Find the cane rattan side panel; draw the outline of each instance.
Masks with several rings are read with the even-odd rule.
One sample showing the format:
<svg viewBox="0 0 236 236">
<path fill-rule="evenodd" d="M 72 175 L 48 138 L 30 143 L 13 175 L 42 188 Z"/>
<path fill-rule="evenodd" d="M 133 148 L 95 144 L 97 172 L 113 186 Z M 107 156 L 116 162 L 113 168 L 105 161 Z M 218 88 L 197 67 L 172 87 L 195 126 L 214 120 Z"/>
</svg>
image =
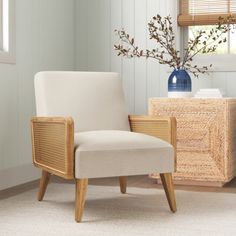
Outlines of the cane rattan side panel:
<svg viewBox="0 0 236 236">
<path fill-rule="evenodd" d="M 35 165 L 42 168 L 50 173 L 55 174 L 67 179 L 71 179 L 74 178 L 74 133 L 73 122 L 72 118 L 54 118 L 38 117 L 34 117 L 31 122 L 32 132 L 33 159 Z"/>
<path fill-rule="evenodd" d="M 147 134 L 164 140 L 172 144 L 175 149 L 175 157 L 176 155 L 176 119 L 173 117 L 167 117 L 147 116 L 140 116 L 131 115 L 129 118 L 131 131 L 134 132 Z M 176 157 L 175 159 L 175 167 L 176 165 Z"/>
<path fill-rule="evenodd" d="M 213 185 L 217 182 L 223 184 L 230 181 L 235 176 L 236 164 L 236 143 L 235 139 L 236 131 L 236 99 L 221 98 L 219 99 L 189 99 L 159 98 L 152 98 L 149 102 L 149 115 L 170 116 L 174 116 L 177 120 L 177 171 L 174 175 L 174 180 L 191 181 L 199 181 L 208 185 Z"/>
</svg>

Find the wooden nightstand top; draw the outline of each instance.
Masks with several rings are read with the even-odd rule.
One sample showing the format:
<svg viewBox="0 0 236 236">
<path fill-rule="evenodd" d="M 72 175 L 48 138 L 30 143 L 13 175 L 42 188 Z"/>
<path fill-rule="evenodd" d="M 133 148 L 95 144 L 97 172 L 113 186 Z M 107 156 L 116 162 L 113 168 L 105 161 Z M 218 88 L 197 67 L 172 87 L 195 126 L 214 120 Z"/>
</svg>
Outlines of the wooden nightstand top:
<svg viewBox="0 0 236 236">
<path fill-rule="evenodd" d="M 215 98 L 193 98 L 195 97 L 187 98 L 176 98 L 160 97 L 152 97 L 148 99 L 150 100 L 148 101 L 153 100 L 173 100 L 180 101 L 178 100 L 191 101 L 197 101 L 208 100 L 206 101 L 213 100 L 236 100 L 236 97 L 231 97 Z"/>
</svg>

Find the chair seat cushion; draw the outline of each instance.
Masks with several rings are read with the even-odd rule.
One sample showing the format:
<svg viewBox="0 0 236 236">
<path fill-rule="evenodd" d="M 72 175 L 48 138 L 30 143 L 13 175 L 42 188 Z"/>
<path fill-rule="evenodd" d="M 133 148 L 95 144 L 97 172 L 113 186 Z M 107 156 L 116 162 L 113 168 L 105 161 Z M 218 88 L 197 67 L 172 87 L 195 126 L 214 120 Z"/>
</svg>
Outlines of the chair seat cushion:
<svg viewBox="0 0 236 236">
<path fill-rule="evenodd" d="M 94 178 L 99 177 L 122 176 L 137 175 L 153 173 L 166 173 L 174 171 L 174 151 L 172 145 L 162 140 L 155 137 L 143 134 L 126 131 L 108 130 L 101 130 L 97 131 L 91 131 L 75 133 L 75 178 Z"/>
</svg>

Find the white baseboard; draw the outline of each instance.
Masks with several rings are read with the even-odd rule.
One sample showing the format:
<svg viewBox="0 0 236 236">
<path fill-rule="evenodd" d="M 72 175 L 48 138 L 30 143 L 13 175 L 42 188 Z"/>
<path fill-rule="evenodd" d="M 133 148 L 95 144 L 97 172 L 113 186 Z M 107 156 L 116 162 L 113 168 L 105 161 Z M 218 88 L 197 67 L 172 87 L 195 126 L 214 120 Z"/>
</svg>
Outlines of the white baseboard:
<svg viewBox="0 0 236 236">
<path fill-rule="evenodd" d="M 7 169 L 0 170 L 0 190 L 6 189 L 12 187 L 29 182 L 34 180 L 39 179 L 40 175 L 40 170 L 31 164 L 21 166 Z"/>
</svg>

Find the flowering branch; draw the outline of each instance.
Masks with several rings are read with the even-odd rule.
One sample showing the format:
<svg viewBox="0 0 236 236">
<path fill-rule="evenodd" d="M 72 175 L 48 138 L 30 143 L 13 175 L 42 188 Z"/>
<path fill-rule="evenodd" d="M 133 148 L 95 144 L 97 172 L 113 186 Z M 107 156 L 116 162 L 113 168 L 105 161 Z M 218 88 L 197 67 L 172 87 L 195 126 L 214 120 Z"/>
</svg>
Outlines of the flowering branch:
<svg viewBox="0 0 236 236">
<path fill-rule="evenodd" d="M 215 28 L 212 28 L 209 32 L 202 30 L 197 31 L 197 34 L 194 39 L 189 39 L 187 46 L 184 50 L 183 61 L 180 55 L 180 51 L 176 49 L 175 40 L 175 36 L 172 21 L 170 16 L 164 17 L 163 18 L 159 15 L 152 18 L 148 25 L 149 36 L 150 40 L 155 40 L 157 46 L 153 49 L 140 49 L 135 43 L 135 41 L 124 29 L 120 30 L 115 30 L 122 44 L 114 45 L 114 49 L 117 51 L 117 55 L 129 58 L 138 57 L 152 58 L 156 60 L 161 64 L 168 64 L 171 68 L 180 69 L 184 69 L 192 72 L 197 78 L 200 73 L 206 73 L 212 65 L 199 67 L 198 65 L 192 65 L 193 58 L 200 53 L 204 54 L 211 53 L 215 52 L 218 46 L 219 45 L 226 42 L 227 40 L 223 35 L 232 29 L 235 19 L 231 15 L 225 19 L 220 16 L 219 21 Z"/>
</svg>

